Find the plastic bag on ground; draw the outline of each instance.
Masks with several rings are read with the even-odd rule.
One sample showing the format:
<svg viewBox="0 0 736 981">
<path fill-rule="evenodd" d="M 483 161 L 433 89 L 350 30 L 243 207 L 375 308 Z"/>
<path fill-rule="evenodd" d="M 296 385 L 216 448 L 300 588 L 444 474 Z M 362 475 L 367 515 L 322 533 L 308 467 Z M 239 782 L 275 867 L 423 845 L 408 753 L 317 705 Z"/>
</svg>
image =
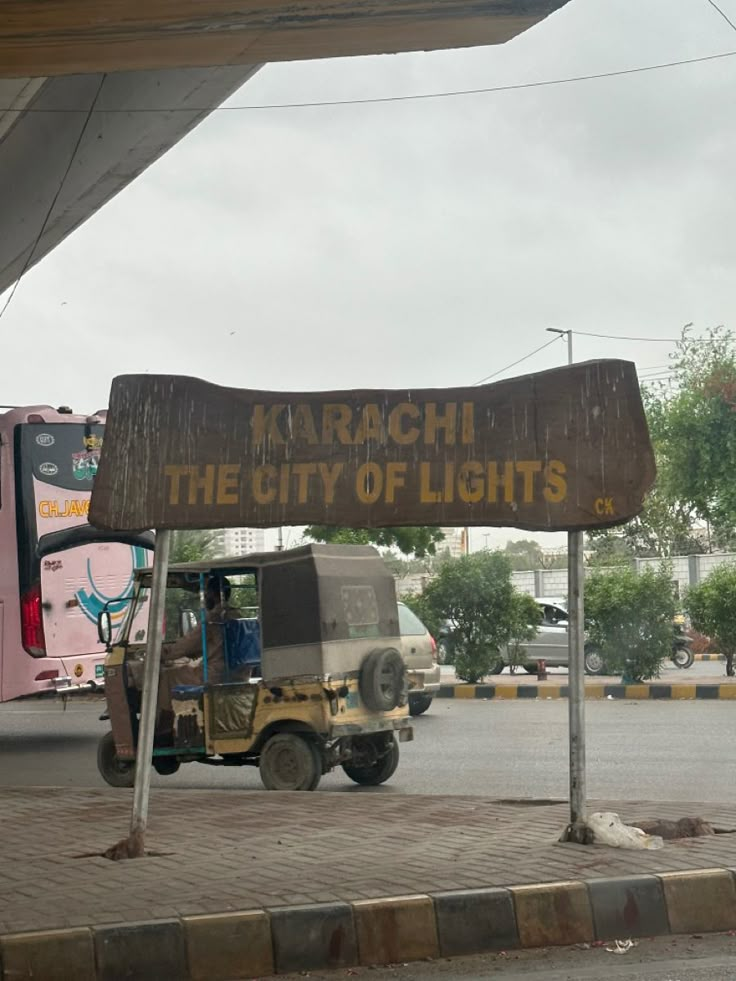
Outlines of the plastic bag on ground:
<svg viewBox="0 0 736 981">
<path fill-rule="evenodd" d="M 586 823 L 594 838 L 594 843 L 628 849 L 657 849 L 662 848 L 664 843 L 661 837 L 647 834 L 638 828 L 625 825 L 616 813 L 609 812 L 598 812 L 589 816 Z"/>
</svg>

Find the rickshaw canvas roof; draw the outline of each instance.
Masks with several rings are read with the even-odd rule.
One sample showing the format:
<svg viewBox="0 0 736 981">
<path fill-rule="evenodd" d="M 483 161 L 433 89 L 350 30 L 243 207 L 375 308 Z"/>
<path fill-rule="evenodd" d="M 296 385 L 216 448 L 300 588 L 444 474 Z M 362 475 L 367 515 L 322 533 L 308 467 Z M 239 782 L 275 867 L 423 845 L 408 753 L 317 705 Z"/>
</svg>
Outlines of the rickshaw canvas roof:
<svg viewBox="0 0 736 981">
<path fill-rule="evenodd" d="M 348 559 L 367 559 L 373 562 L 381 556 L 375 547 L 368 545 L 338 545 L 311 543 L 293 549 L 245 554 L 241 556 L 232 556 L 197 562 L 173 563 L 168 566 L 168 575 L 196 575 L 217 572 L 235 574 L 239 572 L 244 573 L 270 566 L 302 561 L 309 558 L 318 559 L 323 563 L 331 558 L 341 561 Z M 138 569 L 136 575 L 138 579 L 151 578 L 152 567 Z"/>
</svg>

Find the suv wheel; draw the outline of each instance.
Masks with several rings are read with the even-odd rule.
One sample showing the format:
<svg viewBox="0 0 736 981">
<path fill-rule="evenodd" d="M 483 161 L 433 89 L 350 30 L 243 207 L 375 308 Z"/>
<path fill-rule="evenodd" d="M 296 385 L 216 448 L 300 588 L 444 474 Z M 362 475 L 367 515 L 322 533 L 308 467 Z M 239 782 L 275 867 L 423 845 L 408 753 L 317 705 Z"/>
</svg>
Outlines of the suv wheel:
<svg viewBox="0 0 736 981">
<path fill-rule="evenodd" d="M 419 716 L 428 710 L 432 703 L 433 699 L 432 695 L 421 693 L 415 694 L 409 693 L 409 711 L 411 716 Z"/>
</svg>

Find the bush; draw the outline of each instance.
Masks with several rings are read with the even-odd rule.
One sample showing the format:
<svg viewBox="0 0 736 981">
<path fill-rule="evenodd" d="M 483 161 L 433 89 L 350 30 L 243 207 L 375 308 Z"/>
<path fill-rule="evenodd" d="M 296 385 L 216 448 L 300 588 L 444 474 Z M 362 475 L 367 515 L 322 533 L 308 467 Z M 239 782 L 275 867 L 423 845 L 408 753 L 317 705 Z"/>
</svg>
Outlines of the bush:
<svg viewBox="0 0 736 981">
<path fill-rule="evenodd" d="M 726 658 L 726 675 L 734 676 L 734 656 L 736 652 L 736 564 L 724 564 L 713 570 L 705 580 L 688 590 L 685 597 L 685 607 L 694 628 L 714 641 L 720 652 Z"/>
<path fill-rule="evenodd" d="M 455 653 L 454 662 L 458 677 L 471 683 L 479 681 L 495 667 L 501 658 L 501 648 L 511 642 L 519 644 L 532 639 L 536 630 L 528 624 L 535 622 L 536 612 L 530 616 L 529 598 L 516 592 L 511 582 L 511 565 L 504 553 L 483 551 L 445 562 L 435 579 L 428 584 L 422 595 L 422 601 L 426 606 L 427 625 L 449 619 L 454 622 L 453 641 Z"/>
<path fill-rule="evenodd" d="M 598 650 L 609 671 L 626 673 L 635 680 L 647 680 L 659 676 L 662 662 L 671 655 L 674 636 L 673 620 L 676 609 L 675 596 L 669 566 L 663 565 L 656 571 L 648 569 L 638 575 L 631 567 L 622 567 L 606 572 L 595 573 L 585 582 L 585 612 L 588 629 L 587 643 Z"/>
</svg>

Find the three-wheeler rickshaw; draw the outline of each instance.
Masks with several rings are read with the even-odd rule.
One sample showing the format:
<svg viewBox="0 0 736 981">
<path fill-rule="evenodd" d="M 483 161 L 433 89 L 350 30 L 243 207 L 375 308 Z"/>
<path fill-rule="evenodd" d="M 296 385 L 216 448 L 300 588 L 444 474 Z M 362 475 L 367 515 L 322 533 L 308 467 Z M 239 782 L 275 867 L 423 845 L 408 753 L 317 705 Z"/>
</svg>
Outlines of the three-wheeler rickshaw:
<svg viewBox="0 0 736 981">
<path fill-rule="evenodd" d="M 173 774 L 186 762 L 231 766 L 257 766 L 266 789 L 315 790 L 322 775 L 339 766 L 357 784 L 378 785 L 391 778 L 399 762 L 399 743 L 414 738 L 409 718 L 407 671 L 402 657 L 394 579 L 374 547 L 312 544 L 290 550 L 168 566 L 163 647 L 187 634 L 200 657 L 187 663 L 197 675 L 193 683 L 173 684 L 168 694 L 170 725 L 155 732 L 152 764 L 159 774 Z M 133 600 L 119 636 L 112 640 L 110 619 L 103 610 L 98 622 L 101 639 L 109 646 L 105 664 L 105 690 L 111 730 L 100 739 L 97 764 L 102 777 L 114 787 L 133 787 L 141 703 L 141 683 L 153 570 L 137 571 Z M 208 670 L 208 647 L 213 658 L 213 635 L 218 641 L 219 678 Z M 215 584 L 221 596 L 215 612 L 207 608 L 205 594 Z M 159 719 L 164 716 L 159 690 Z M 167 683 L 166 667 L 159 688 Z"/>
</svg>

